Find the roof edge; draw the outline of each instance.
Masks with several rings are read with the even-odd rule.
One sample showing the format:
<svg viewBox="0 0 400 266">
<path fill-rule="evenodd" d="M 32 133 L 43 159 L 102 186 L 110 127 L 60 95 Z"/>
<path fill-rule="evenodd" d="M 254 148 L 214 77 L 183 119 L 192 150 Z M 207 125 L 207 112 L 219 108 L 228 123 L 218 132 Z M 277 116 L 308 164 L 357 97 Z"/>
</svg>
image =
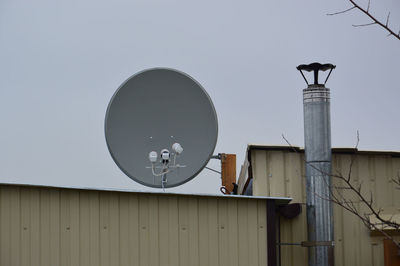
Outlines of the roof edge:
<svg viewBox="0 0 400 266">
<path fill-rule="evenodd" d="M 151 191 L 145 191 L 124 189 L 108 188 L 95 188 L 85 187 L 63 186 L 42 185 L 34 184 L 29 184 L 11 183 L 1 182 L 0 186 L 16 186 L 37 188 L 58 189 L 82 190 L 89 191 L 119 192 L 126 193 L 150 194 L 161 195 L 186 196 L 210 197 L 219 198 L 230 198 L 245 199 L 272 200 L 276 200 L 278 205 L 283 205 L 288 203 L 293 199 L 288 197 L 277 197 L 255 196 L 237 195 L 213 194 L 201 193 L 197 194 L 183 193 L 178 193 Z"/>
<path fill-rule="evenodd" d="M 376 155 L 389 155 L 395 157 L 400 157 L 400 151 L 396 151 L 376 150 L 359 150 L 358 148 L 340 147 L 333 147 L 332 149 L 332 153 L 343 153 L 352 154 L 357 153 L 355 154 Z M 248 144 L 247 146 L 247 150 L 259 150 L 280 151 L 299 152 L 303 153 L 305 148 L 297 146 L 281 145 L 272 145 L 252 144 Z"/>
</svg>

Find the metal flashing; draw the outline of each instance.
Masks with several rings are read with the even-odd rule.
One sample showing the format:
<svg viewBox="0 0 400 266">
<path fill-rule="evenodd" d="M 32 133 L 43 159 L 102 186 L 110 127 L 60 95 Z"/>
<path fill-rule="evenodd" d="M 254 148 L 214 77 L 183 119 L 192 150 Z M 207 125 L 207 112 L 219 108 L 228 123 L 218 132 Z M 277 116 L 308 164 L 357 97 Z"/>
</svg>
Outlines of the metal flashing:
<svg viewBox="0 0 400 266">
<path fill-rule="evenodd" d="M 97 188 L 85 187 L 63 186 L 42 185 L 34 184 L 7 183 L 2 182 L 0 185 L 18 186 L 33 187 L 43 188 L 62 189 L 88 190 L 97 191 L 122 192 L 130 193 L 151 194 L 165 195 L 184 196 L 198 196 L 202 197 L 223 198 L 229 198 L 246 199 L 269 200 L 275 200 L 277 205 L 282 205 L 287 204 L 293 199 L 286 197 L 274 197 L 258 196 L 236 195 L 213 194 L 201 193 L 196 194 L 184 193 L 178 193 L 151 191 L 145 191 L 124 189 L 110 188 Z"/>
</svg>

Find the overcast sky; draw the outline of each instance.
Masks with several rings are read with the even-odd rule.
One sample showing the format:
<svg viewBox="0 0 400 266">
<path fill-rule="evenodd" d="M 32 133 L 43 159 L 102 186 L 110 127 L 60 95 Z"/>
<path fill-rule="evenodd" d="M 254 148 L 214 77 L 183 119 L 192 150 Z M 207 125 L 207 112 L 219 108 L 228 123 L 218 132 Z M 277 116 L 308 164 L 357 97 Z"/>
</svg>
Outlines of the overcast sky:
<svg viewBox="0 0 400 266">
<path fill-rule="evenodd" d="M 219 135 L 215 152 L 237 153 L 239 171 L 248 143 L 283 145 L 282 132 L 295 145 L 303 146 L 303 126 L 302 89 L 307 85 L 295 68 L 298 64 L 316 62 L 337 64 L 326 87 L 331 87 L 332 147 L 353 147 L 356 141 L 356 130 L 360 132 L 360 149 L 400 151 L 400 106 L 400 42 L 377 26 L 354 28 L 352 24 L 369 23 L 368 19 L 356 10 L 342 15 L 330 16 L 325 14 L 350 8 L 347 0 L 335 1 L 275 1 L 267 0 L 231 1 L 144 0 L 140 1 L 80 1 L 41 1 L 1 0 L 0 5 L 0 182 L 24 183 L 67 186 L 98 187 L 151 190 L 136 183 L 122 173 L 111 158 L 106 146 L 104 134 L 104 118 L 108 102 L 121 83 L 134 73 L 151 67 L 170 67 L 186 72 L 202 84 L 212 99 L 218 115 Z M 204 169 L 201 174 L 189 183 L 169 191 L 189 193 L 219 193 L 219 175 Z M 397 32 L 400 28 L 400 2 L 396 0 L 371 0 L 371 12 L 384 21 L 391 10 L 390 26 Z M 213 161 L 208 166 L 219 169 L 219 161 Z"/>
</svg>

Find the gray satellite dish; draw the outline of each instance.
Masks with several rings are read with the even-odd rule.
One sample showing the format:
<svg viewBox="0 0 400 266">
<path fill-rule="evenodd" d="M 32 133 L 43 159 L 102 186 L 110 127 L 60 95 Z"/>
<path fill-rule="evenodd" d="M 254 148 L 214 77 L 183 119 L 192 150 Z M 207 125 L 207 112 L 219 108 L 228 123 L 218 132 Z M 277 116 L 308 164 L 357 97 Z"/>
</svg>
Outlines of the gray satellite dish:
<svg viewBox="0 0 400 266">
<path fill-rule="evenodd" d="M 206 166 L 214 151 L 218 133 L 217 116 L 212 102 L 209 96 L 199 83 L 184 73 L 176 70 L 164 68 L 155 68 L 140 72 L 132 76 L 121 85 L 112 97 L 106 113 L 105 124 L 105 133 L 107 145 L 112 157 L 121 170 L 133 180 L 147 186 L 159 188 L 175 187 L 191 180 Z"/>
</svg>

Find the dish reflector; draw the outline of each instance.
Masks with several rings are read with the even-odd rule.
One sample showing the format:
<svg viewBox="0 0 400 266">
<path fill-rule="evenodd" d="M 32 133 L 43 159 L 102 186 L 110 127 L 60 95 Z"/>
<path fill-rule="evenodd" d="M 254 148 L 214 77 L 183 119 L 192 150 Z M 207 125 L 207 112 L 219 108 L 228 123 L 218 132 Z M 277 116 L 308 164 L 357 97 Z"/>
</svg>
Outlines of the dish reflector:
<svg viewBox="0 0 400 266">
<path fill-rule="evenodd" d="M 155 68 L 143 71 L 132 76 L 117 89 L 108 106 L 105 121 L 105 133 L 107 145 L 112 157 L 121 170 L 132 179 L 144 185 L 158 188 L 178 186 L 192 179 L 206 166 L 214 151 L 217 139 L 218 131 L 217 118 L 214 106 L 209 96 L 199 83 L 185 73 L 176 70 L 164 68 Z M 165 149 L 170 153 L 168 158 Z M 159 158 L 154 160 L 154 154 Z"/>
</svg>

